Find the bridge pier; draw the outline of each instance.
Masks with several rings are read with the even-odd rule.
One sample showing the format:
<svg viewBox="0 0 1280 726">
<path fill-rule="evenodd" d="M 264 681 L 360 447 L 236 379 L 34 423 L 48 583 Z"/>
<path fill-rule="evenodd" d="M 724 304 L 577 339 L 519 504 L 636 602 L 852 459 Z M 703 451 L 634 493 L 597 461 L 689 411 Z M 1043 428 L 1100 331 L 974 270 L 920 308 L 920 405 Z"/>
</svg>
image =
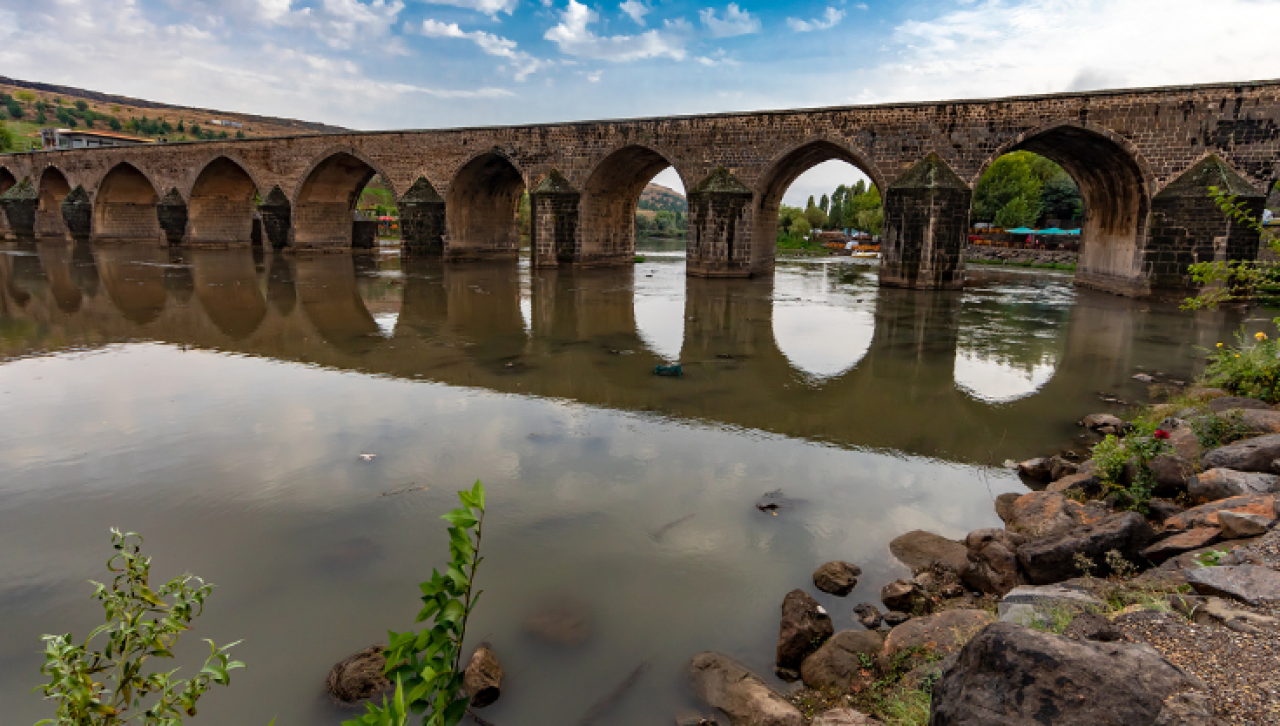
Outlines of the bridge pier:
<svg viewBox="0 0 1280 726">
<path fill-rule="evenodd" d="M 446 226 L 445 200 L 424 176 L 420 176 L 399 200 L 400 221 L 403 253 L 410 256 L 441 257 L 444 252 L 444 238 Z"/>
<path fill-rule="evenodd" d="M 582 245 L 579 209 L 581 194 L 558 172 L 553 169 L 530 195 L 530 210 L 531 218 L 530 231 L 533 262 L 535 267 L 546 268 L 576 264 L 582 262 Z"/>
<path fill-rule="evenodd" d="M 690 191 L 687 196 L 689 213 L 687 265 L 687 274 L 696 277 L 750 277 L 754 272 L 750 209 L 754 194 L 724 167 L 720 167 Z"/>
<path fill-rule="evenodd" d="M 61 201 L 61 213 L 68 232 L 74 239 L 81 239 L 88 238 L 92 232 L 92 221 L 93 207 L 92 202 L 87 192 L 82 185 L 78 185 Z"/>
<path fill-rule="evenodd" d="M 187 205 L 176 188 L 172 188 L 157 202 L 156 209 L 157 220 L 168 245 L 180 245 L 186 237 L 188 218 L 188 209 Z"/>
<path fill-rule="evenodd" d="M 884 230 L 881 247 L 880 285 L 919 289 L 958 289 L 963 287 L 964 275 L 963 249 L 966 242 L 972 191 L 936 154 L 932 153 L 887 188 L 884 198 Z"/>
<path fill-rule="evenodd" d="M 24 177 L 21 181 L 10 188 L 0 196 L 0 205 L 4 210 L 10 227 L 15 234 L 20 237 L 33 237 L 35 233 L 38 201 L 39 196 L 38 191 L 29 179 Z"/>
<path fill-rule="evenodd" d="M 276 184 L 258 206 L 262 224 L 262 229 L 273 250 L 281 250 L 289 245 L 291 227 L 292 223 L 290 202 L 280 187 Z"/>
<path fill-rule="evenodd" d="M 62 211 L 62 202 L 71 190 L 70 186 L 65 176 L 55 168 L 49 167 L 44 170 L 40 177 L 35 228 L 36 236 L 64 238 L 68 232 Z"/>
</svg>

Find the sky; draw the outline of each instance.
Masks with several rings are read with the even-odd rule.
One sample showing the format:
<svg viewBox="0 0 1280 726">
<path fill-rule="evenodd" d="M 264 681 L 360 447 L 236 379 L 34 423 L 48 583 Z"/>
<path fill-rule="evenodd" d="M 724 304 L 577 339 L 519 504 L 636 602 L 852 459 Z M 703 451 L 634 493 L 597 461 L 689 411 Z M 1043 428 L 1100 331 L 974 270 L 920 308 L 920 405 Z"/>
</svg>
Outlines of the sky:
<svg viewBox="0 0 1280 726">
<path fill-rule="evenodd" d="M 360 129 L 430 128 L 987 97 L 1107 88 L 1280 78 L 1274 40 L 1280 27 L 1280 0 L 864 0 L 696 2 L 667 0 L 179 0 L 0 0 L 0 74 L 183 105 L 305 119 Z M 793 205 L 863 176 L 845 164 L 828 162 L 796 181 L 785 200 Z M 680 189 L 667 172 L 657 180 Z"/>
</svg>

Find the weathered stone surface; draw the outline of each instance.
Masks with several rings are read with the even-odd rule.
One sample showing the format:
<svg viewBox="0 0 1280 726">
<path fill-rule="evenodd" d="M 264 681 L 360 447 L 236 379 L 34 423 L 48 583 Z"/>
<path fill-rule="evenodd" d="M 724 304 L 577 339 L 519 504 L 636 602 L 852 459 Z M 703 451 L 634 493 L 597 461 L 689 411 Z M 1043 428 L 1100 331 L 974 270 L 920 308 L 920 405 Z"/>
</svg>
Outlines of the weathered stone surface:
<svg viewBox="0 0 1280 726">
<path fill-rule="evenodd" d="M 1188 481 L 1195 473 L 1195 468 L 1191 460 L 1186 459 L 1176 454 L 1163 454 L 1153 458 L 1149 465 L 1155 480 L 1155 493 L 1161 496 L 1170 497 L 1175 497 L 1188 490 Z"/>
<path fill-rule="evenodd" d="M 1050 480 L 1051 470 L 1051 463 L 1049 459 L 1041 457 L 1025 460 L 1017 464 L 1017 469 L 1018 473 L 1024 476 L 1035 480 L 1046 481 Z"/>
<path fill-rule="evenodd" d="M 1054 481 L 1047 487 L 1046 491 L 1063 494 L 1076 491 L 1089 495 L 1095 495 L 1101 491 L 1101 481 L 1095 474 L 1088 472 L 1079 472 L 1062 477 Z"/>
<path fill-rule="evenodd" d="M 853 608 L 854 617 L 865 627 L 869 629 L 875 629 L 879 627 L 882 619 L 882 615 L 876 606 L 871 603 L 861 603 Z"/>
<path fill-rule="evenodd" d="M 927 616 L 912 619 L 894 628 L 885 639 L 881 654 L 881 667 L 887 670 L 897 658 L 909 656 L 913 661 L 924 661 L 927 653 L 937 656 L 944 656 L 957 650 L 972 637 L 996 619 L 988 612 L 981 610 L 953 609 Z"/>
<path fill-rule="evenodd" d="M 474 652 L 464 671 L 464 692 L 471 697 L 471 707 L 483 708 L 497 701 L 500 697 L 503 677 L 503 669 L 496 656 L 488 645 L 481 645 Z"/>
<path fill-rule="evenodd" d="M 1218 513 L 1223 539 L 1236 539 L 1259 536 L 1266 533 L 1275 519 L 1274 515 L 1270 517 L 1258 514 L 1225 510 Z"/>
<path fill-rule="evenodd" d="M 967 585 L 977 591 L 1001 596 L 1018 585 L 1026 583 L 1026 577 L 1021 571 L 1017 558 L 1017 548 L 1029 540 L 1025 535 L 1001 529 L 978 529 L 966 536 L 967 563 L 961 577 Z"/>
<path fill-rule="evenodd" d="M 961 572 L 967 564 L 967 549 L 964 544 L 944 538 L 936 534 L 921 530 L 915 530 L 893 538 L 889 545 L 891 553 L 900 561 L 914 571 L 929 568 L 940 567 L 955 573 Z"/>
<path fill-rule="evenodd" d="M 845 708 L 837 708 L 825 712 L 815 717 L 810 726 L 879 726 L 882 722 L 853 709 Z"/>
<path fill-rule="evenodd" d="M 1233 469 L 1238 471 L 1271 472 L 1273 461 L 1280 457 L 1280 433 L 1241 440 L 1228 445 L 1207 451 L 1201 457 L 1202 468 L 1206 470 L 1217 468 Z"/>
<path fill-rule="evenodd" d="M 1037 623 L 1047 624 L 1052 621 L 1053 611 L 1062 610 L 1080 613 L 1103 607 L 1103 603 L 1085 591 L 1075 588 L 1052 585 L 1045 586 L 1025 586 L 1016 588 L 1007 594 L 998 605 L 999 621 L 1004 622 L 1012 622 L 1027 626 Z"/>
<path fill-rule="evenodd" d="M 1262 602 L 1280 600 L 1280 573 L 1265 567 L 1254 565 L 1205 567 L 1188 570 L 1184 572 L 1187 581 L 1196 592 L 1205 595 L 1230 598 L 1252 604 L 1258 604 Z"/>
<path fill-rule="evenodd" d="M 858 578 L 862 573 L 861 568 L 851 563 L 839 561 L 834 561 L 823 564 L 813 574 L 813 580 L 815 585 L 819 590 L 842 597 L 847 595 L 856 587 Z"/>
<path fill-rule="evenodd" d="M 1050 536 L 1073 528 L 1084 520 L 1084 507 L 1079 503 L 1069 499 L 1060 493 L 1045 491 L 1024 494 L 1012 503 L 1006 523 L 1009 530 L 1027 535 L 1033 538 Z"/>
<path fill-rule="evenodd" d="M 1238 416 L 1241 422 L 1252 431 L 1261 434 L 1280 434 L 1280 412 L 1269 408 L 1263 409 L 1233 409 L 1223 412 L 1223 416 Z"/>
<path fill-rule="evenodd" d="M 1100 573 L 1106 572 L 1105 554 L 1115 549 L 1132 562 L 1136 561 L 1141 550 L 1153 540 L 1155 534 L 1144 518 L 1135 512 L 1126 512 L 1112 515 L 1093 524 L 1083 524 L 1055 535 L 1031 541 L 1021 546 L 1018 551 L 1019 562 L 1033 584 L 1049 584 L 1062 581 L 1080 574 L 1076 559 L 1077 553 L 1097 563 Z"/>
<path fill-rule="evenodd" d="M 906 611 L 911 610 L 916 600 L 921 594 L 920 589 L 914 581 L 898 580 L 887 584 L 881 589 L 881 601 L 889 610 Z"/>
<path fill-rule="evenodd" d="M 911 615 L 902 611 L 890 610 L 884 614 L 883 619 L 884 624 L 891 628 L 896 627 L 912 619 Z"/>
<path fill-rule="evenodd" d="M 1273 408 L 1268 404 L 1256 398 L 1230 396 L 1212 398 L 1207 403 L 1208 408 L 1215 413 L 1223 413 L 1231 409 L 1250 410 L 1262 410 L 1269 411 Z"/>
<path fill-rule="evenodd" d="M 383 646 L 375 645 L 364 649 L 352 655 L 335 665 L 331 670 L 326 681 L 326 691 L 341 703 L 352 704 L 379 696 L 392 690 L 393 685 L 383 674 L 386 663 Z"/>
<path fill-rule="evenodd" d="M 1276 504 L 1275 495 L 1263 495 L 1239 496 L 1217 501 L 1189 509 L 1182 513 L 1165 520 L 1164 525 L 1166 529 L 1181 531 L 1197 527 L 1219 527 L 1218 513 L 1227 510 L 1265 515 L 1274 518 L 1276 513 Z"/>
<path fill-rule="evenodd" d="M 834 633 L 834 626 L 828 613 L 810 595 L 798 589 L 787 594 L 783 600 L 780 630 L 776 650 L 776 665 L 782 669 L 798 670 L 805 656 L 817 648 Z"/>
<path fill-rule="evenodd" d="M 1199 461 L 1203 452 L 1197 436 L 1193 428 L 1185 423 L 1181 423 L 1169 430 L 1170 434 L 1168 442 L 1176 453 L 1188 461 L 1193 462 Z"/>
<path fill-rule="evenodd" d="M 1007 524 L 1012 513 L 1013 504 L 1023 495 L 1017 492 L 1009 492 L 997 496 L 995 502 L 995 510 L 998 517 Z"/>
<path fill-rule="evenodd" d="M 1118 417 L 1112 414 L 1104 413 L 1088 414 L 1082 419 L 1081 424 L 1087 428 L 1094 430 L 1101 430 L 1105 428 L 1112 429 L 1111 433 L 1124 429 L 1128 424 Z"/>
<path fill-rule="evenodd" d="M 1073 640 L 1006 622 L 988 626 L 962 649 L 958 661 L 933 687 L 931 726 L 1046 726 L 1095 726 L 1099 724 L 1153 724 L 1160 718 L 1167 698 L 1188 691 L 1204 691 L 1204 683 L 1165 661 L 1158 652 L 1146 645 L 1117 642 L 1107 643 Z"/>
<path fill-rule="evenodd" d="M 1224 468 L 1213 468 L 1188 479 L 1187 491 L 1193 498 L 1214 501 L 1236 496 L 1273 493 L 1280 489 L 1280 476 L 1256 472 L 1242 472 Z"/>
<path fill-rule="evenodd" d="M 1141 551 L 1141 556 L 1155 563 L 1160 563 L 1182 553 L 1208 546 L 1219 539 L 1221 535 L 1221 529 L 1214 527 L 1197 527 L 1160 540 Z"/>
<path fill-rule="evenodd" d="M 1113 642 L 1125 639 L 1124 633 L 1109 620 L 1105 617 L 1095 612 L 1084 612 L 1074 617 L 1063 632 L 1064 636 L 1079 640 L 1088 640 L 1100 642 Z"/>
<path fill-rule="evenodd" d="M 834 635 L 816 651 L 805 658 L 801 668 L 801 674 L 805 684 L 814 689 L 832 689 L 843 692 L 849 691 L 854 680 L 874 680 L 878 675 L 868 670 L 866 661 L 874 662 L 884 645 L 884 637 L 876 630 L 845 630 Z"/>
<path fill-rule="evenodd" d="M 705 651 L 694 657 L 690 665 L 690 676 L 694 693 L 702 701 L 726 714 L 733 726 L 803 726 L 804 718 L 798 710 L 741 665 L 721 654 Z"/>
</svg>

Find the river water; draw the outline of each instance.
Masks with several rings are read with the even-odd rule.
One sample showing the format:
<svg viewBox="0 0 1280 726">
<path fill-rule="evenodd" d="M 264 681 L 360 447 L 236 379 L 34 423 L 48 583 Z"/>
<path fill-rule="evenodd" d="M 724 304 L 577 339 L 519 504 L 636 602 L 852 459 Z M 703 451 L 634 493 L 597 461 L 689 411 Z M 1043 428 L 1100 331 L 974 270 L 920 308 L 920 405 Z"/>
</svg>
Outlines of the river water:
<svg viewBox="0 0 1280 726">
<path fill-rule="evenodd" d="M 928 293 L 878 289 L 874 260 L 782 261 L 771 280 L 686 280 L 682 255 L 653 250 L 634 269 L 532 272 L 527 264 L 443 266 L 402 261 L 396 254 L 279 256 L 246 250 L 184 250 L 56 242 L 0 248 L 0 701 L 4 723 L 27 724 L 52 714 L 37 694 L 42 633 L 86 634 L 101 618 L 86 580 L 106 578 L 110 526 L 144 533 L 157 580 L 190 570 L 218 585 L 183 652 L 200 657 L 198 638 L 245 641 L 234 651 L 249 666 L 201 703 L 200 724 L 335 724 L 345 715 L 323 695 L 323 681 L 332 663 L 413 623 L 418 585 L 447 553 L 441 513 L 456 505 L 455 491 L 481 478 L 490 493 L 473 642 L 490 641 L 506 668 L 504 696 L 483 715 L 499 726 L 579 724 L 593 705 L 640 669 L 594 724 L 665 724 L 689 705 L 682 673 L 692 654 L 713 648 L 739 659 L 769 680 L 781 597 L 797 586 L 819 595 L 840 628 L 856 627 L 850 609 L 908 571 L 888 554 L 888 541 L 914 528 L 959 538 L 973 528 L 998 525 L 992 499 L 1025 486 L 999 462 L 1054 452 L 1077 438 L 1082 414 L 1109 409 L 1098 393 L 1142 401 L 1139 370 L 1187 380 L 1196 372 L 1198 347 L 1229 339 L 1241 317 L 1076 290 L 1067 274 L 971 268 L 964 292 Z M 818 594 L 809 573 L 831 558 L 858 562 L 866 574 L 848 599 Z M 526 630 L 527 619 L 546 610 L 575 612 L 577 643 L 548 643 Z M 656 364 L 683 363 L 682 378 L 655 377 Z M 774 517 L 755 508 L 767 498 L 782 505 Z"/>
</svg>

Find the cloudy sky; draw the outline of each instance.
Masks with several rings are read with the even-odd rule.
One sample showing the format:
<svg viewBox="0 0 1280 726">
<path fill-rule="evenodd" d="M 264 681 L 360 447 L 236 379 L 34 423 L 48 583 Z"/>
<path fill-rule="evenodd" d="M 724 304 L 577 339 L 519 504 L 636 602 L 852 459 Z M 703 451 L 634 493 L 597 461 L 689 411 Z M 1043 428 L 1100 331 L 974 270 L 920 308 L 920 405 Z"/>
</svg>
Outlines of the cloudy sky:
<svg viewBox="0 0 1280 726">
<path fill-rule="evenodd" d="M 0 0 L 0 74 L 186 105 L 299 118 L 364 129 L 441 127 L 980 97 L 1104 88 L 1280 77 L 1274 42 L 1280 27 L 1280 0 L 899 0 L 698 3 L 674 0 L 126 0 Z M 821 171 L 798 182 L 788 200 L 805 196 L 812 176 L 823 191 L 838 176 Z"/>
</svg>

